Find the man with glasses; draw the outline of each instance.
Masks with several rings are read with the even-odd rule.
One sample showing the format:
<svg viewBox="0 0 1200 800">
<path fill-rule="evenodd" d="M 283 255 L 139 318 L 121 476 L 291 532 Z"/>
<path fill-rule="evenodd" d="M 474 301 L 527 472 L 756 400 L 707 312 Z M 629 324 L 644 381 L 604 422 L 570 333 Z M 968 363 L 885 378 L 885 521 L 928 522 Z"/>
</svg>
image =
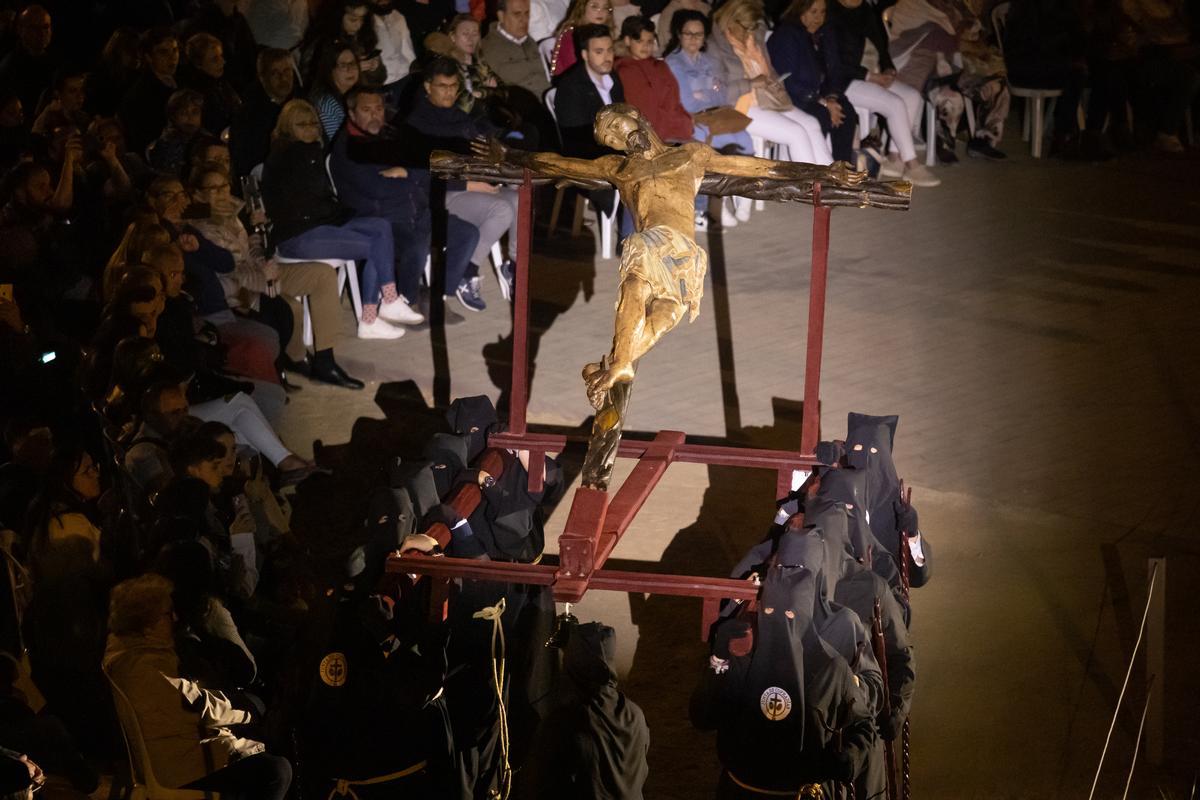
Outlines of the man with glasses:
<svg viewBox="0 0 1200 800">
<path fill-rule="evenodd" d="M 253 168 L 265 161 L 270 145 L 270 137 L 283 106 L 293 96 L 295 81 L 294 65 L 287 50 L 266 48 L 257 57 L 257 80 L 247 92 L 242 105 L 235 114 L 230 127 L 230 145 L 233 168 L 237 176 L 247 176 Z"/>
</svg>

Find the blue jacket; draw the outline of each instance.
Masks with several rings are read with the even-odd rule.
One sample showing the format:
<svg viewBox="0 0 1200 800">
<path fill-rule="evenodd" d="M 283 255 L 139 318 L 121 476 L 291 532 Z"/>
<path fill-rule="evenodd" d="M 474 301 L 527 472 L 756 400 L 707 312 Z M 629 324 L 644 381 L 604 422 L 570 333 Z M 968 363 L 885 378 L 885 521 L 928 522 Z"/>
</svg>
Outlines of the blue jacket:
<svg viewBox="0 0 1200 800">
<path fill-rule="evenodd" d="M 334 138 L 330 153 L 330 172 L 340 200 L 346 205 L 354 209 L 355 216 L 375 216 L 398 222 L 415 217 L 428 207 L 430 176 L 428 170 L 401 163 L 407 150 L 401 140 L 382 135 L 374 137 L 356 130 L 351 123 L 346 123 Z M 396 179 L 384 177 L 379 173 L 392 166 L 405 166 L 409 177 Z"/>
<path fill-rule="evenodd" d="M 196 251 L 183 253 L 185 269 L 185 289 L 194 299 L 198 315 L 205 316 L 228 310 L 225 292 L 218 276 L 235 271 L 235 260 L 233 254 L 208 240 L 193 227 L 185 223 L 178 229 L 166 220 L 159 220 L 175 240 L 180 233 L 194 235 L 199 245 Z"/>
<path fill-rule="evenodd" d="M 775 31 L 766 45 L 773 66 L 780 75 L 787 75 L 784 84 L 793 103 L 800 108 L 811 106 L 823 98 L 844 93 L 850 78 L 844 74 L 839 55 L 835 34 L 831 26 L 825 25 L 813 35 L 798 23 L 784 22 Z"/>
</svg>

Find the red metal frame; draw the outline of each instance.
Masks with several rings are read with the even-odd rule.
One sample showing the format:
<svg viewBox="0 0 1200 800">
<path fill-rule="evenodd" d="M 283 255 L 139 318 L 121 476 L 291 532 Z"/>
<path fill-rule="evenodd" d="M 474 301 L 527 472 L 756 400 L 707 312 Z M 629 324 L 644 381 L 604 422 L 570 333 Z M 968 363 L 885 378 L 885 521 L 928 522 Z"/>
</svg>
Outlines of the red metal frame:
<svg viewBox="0 0 1200 800">
<path fill-rule="evenodd" d="M 651 440 L 622 440 L 617 456 L 638 459 L 638 464 L 614 494 L 585 487 L 577 488 L 559 544 L 559 565 L 523 564 L 429 556 L 417 554 L 391 556 L 387 571 L 447 579 L 457 577 L 552 586 L 556 602 L 578 602 L 589 589 L 697 597 L 703 600 L 701 636 L 705 638 L 722 599 L 754 600 L 758 589 L 747 582 L 727 579 L 605 570 L 603 566 L 672 461 L 776 470 L 779 497 L 790 491 L 794 471 L 816 465 L 814 450 L 819 437 L 819 397 L 831 208 L 821 205 L 819 184 L 815 183 L 811 278 L 800 450 L 782 451 L 687 443 L 683 431 L 661 431 Z M 569 438 L 527 431 L 530 294 L 530 261 L 532 238 L 532 177 L 527 169 L 519 191 L 517 259 L 515 281 L 512 379 L 507 432 L 492 435 L 479 467 L 498 476 L 512 459 L 504 451 L 529 450 L 529 490 L 541 491 L 544 478 L 541 462 L 545 453 L 562 451 Z M 483 497 L 477 485 L 464 485 L 448 501 L 463 518 L 470 515 Z M 440 524 L 427 531 L 444 546 L 449 542 L 450 531 Z"/>
</svg>

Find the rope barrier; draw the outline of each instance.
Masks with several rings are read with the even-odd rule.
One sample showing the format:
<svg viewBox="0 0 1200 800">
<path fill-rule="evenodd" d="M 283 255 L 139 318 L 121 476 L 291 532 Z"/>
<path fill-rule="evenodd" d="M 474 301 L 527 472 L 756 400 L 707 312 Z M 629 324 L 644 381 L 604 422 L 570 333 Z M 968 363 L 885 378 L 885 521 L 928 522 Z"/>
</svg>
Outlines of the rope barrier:
<svg viewBox="0 0 1200 800">
<path fill-rule="evenodd" d="M 1157 576 L 1158 562 L 1155 562 L 1151 572 L 1146 603 L 1132 655 L 1105 740 L 1100 759 L 1087 800 L 1094 800 L 1096 790 L 1102 769 L 1116 724 L 1119 716 L 1121 705 L 1126 692 L 1144 633 Z"/>
<path fill-rule="evenodd" d="M 506 706 L 504 700 L 505 654 L 505 638 L 501 620 L 507 603 L 502 597 L 496 605 L 483 608 L 473 614 L 473 618 L 491 621 L 493 625 L 491 644 L 492 666 L 492 675 L 496 690 L 500 741 L 501 764 L 498 790 L 493 790 L 492 795 L 502 800 L 507 800 L 511 789 L 512 771 L 509 759 L 509 735 Z"/>
<path fill-rule="evenodd" d="M 1135 746 L 1124 792 L 1122 796 L 1122 800 L 1127 800 L 1138 757 L 1145 722 L 1152 694 L 1153 688 L 1154 677 L 1152 675 L 1148 684 L 1146 700 L 1139 724 L 1135 742 Z"/>
</svg>

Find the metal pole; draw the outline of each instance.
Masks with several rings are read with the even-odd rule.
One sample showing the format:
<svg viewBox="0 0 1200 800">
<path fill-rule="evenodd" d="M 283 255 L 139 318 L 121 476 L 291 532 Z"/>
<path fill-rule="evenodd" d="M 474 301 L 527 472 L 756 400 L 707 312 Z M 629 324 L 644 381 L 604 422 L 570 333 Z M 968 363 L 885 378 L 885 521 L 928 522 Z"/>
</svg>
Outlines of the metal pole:
<svg viewBox="0 0 1200 800">
<path fill-rule="evenodd" d="M 804 380 L 803 412 L 800 451 L 805 454 L 813 454 L 820 435 L 819 389 L 823 342 L 830 222 L 830 209 L 820 203 L 821 188 L 819 183 L 813 183 L 814 213 L 808 323 Z"/>
<path fill-rule="evenodd" d="M 1160 681 L 1159 692 L 1149 693 L 1154 675 L 1165 676 L 1166 586 L 1166 558 L 1152 558 L 1148 562 L 1149 576 L 1157 575 L 1158 590 L 1151 595 L 1149 614 L 1146 625 L 1146 672 L 1151 676 L 1146 690 L 1149 694 L 1148 721 L 1146 732 L 1146 756 L 1151 765 L 1161 765 L 1164 760 L 1165 716 L 1165 680 Z"/>
<path fill-rule="evenodd" d="M 528 346 L 530 303 L 530 268 L 532 237 L 532 178 L 529 170 L 525 168 L 523 181 L 518 190 L 518 233 L 513 311 L 512 367 L 511 378 L 508 427 L 510 432 L 517 435 L 525 435 L 527 428 L 528 377 Z"/>
</svg>

